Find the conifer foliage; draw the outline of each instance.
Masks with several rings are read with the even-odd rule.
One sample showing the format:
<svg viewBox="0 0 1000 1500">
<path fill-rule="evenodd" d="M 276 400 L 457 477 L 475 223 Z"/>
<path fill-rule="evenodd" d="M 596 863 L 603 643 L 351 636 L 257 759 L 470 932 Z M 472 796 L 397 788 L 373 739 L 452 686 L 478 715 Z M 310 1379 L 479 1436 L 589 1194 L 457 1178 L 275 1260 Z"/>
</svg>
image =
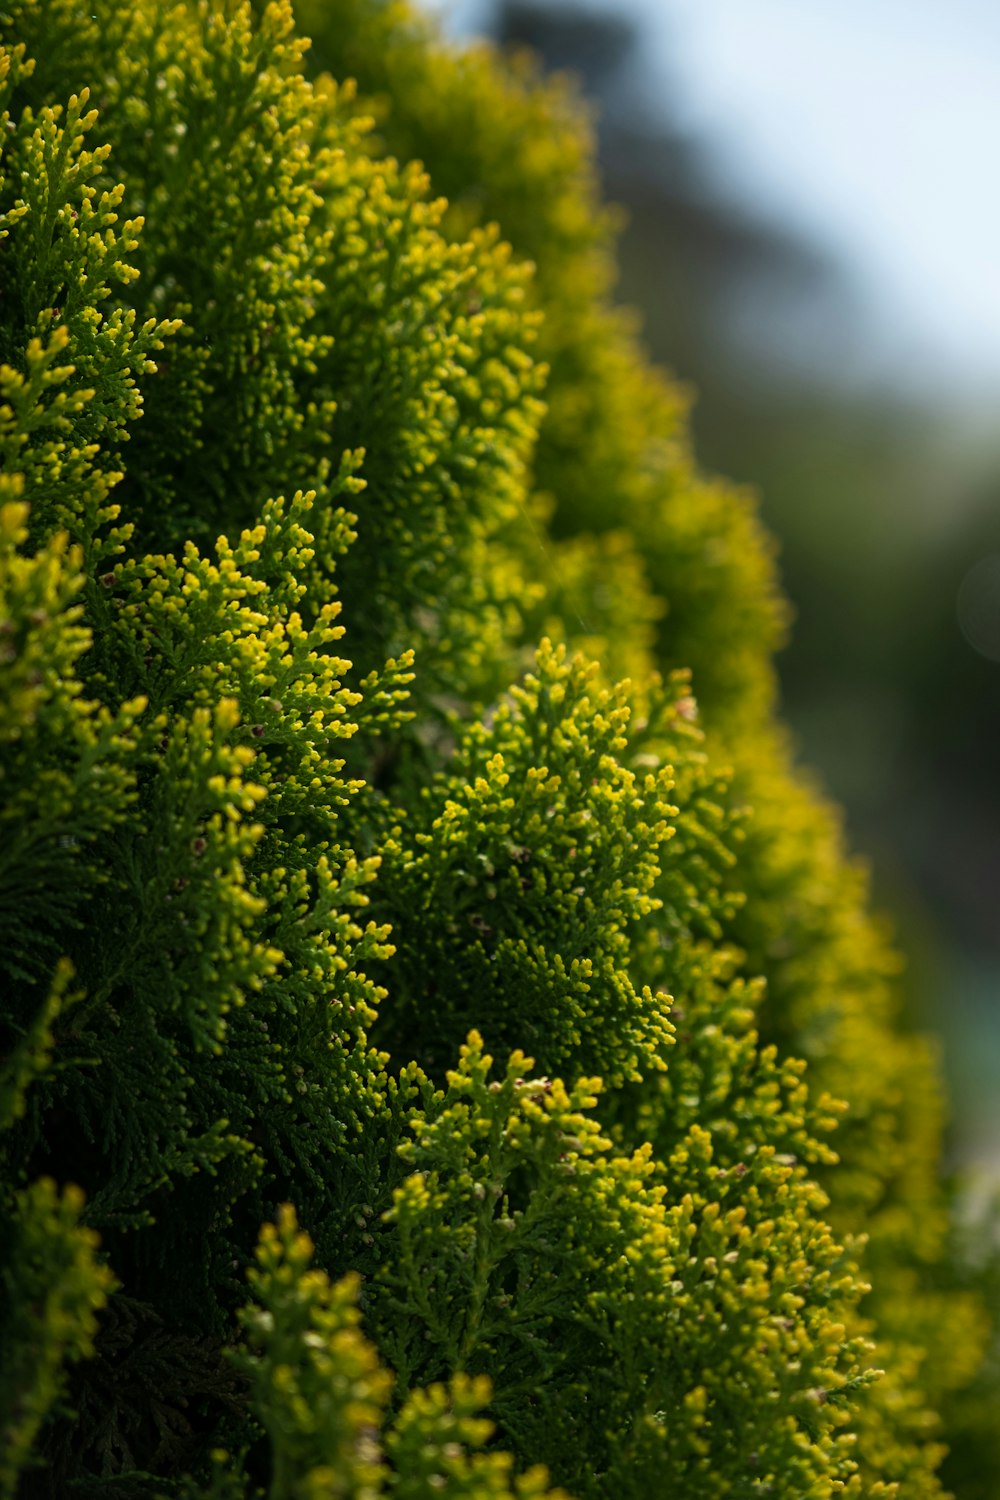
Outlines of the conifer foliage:
<svg viewBox="0 0 1000 1500">
<path fill-rule="evenodd" d="M 794 773 L 773 713 L 770 658 L 784 621 L 769 547 L 746 496 L 700 474 L 686 444 L 683 395 L 643 360 L 628 322 L 610 306 L 611 229 L 596 196 L 586 121 L 568 92 L 485 50 L 453 54 L 407 8 L 381 0 L 304 0 L 305 43 L 285 2 L 4 0 L 0 16 L 0 1366 L 0 1497 L 527 1497 L 938 1496 L 942 1409 L 956 1413 L 983 1360 L 984 1311 L 950 1266 L 947 1209 L 935 1176 L 939 1106 L 930 1050 L 899 1027 L 888 953 L 829 810 Z"/>
</svg>

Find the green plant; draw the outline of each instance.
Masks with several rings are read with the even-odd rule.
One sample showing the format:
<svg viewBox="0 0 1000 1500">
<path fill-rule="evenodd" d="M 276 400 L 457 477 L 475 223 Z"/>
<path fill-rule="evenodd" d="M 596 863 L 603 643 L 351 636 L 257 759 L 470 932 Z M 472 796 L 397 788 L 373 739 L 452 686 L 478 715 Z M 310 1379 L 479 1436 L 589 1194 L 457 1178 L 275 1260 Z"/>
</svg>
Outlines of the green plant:
<svg viewBox="0 0 1000 1500">
<path fill-rule="evenodd" d="M 453 55 L 401 6 L 340 0 L 302 18 L 316 36 L 313 77 L 287 7 L 25 0 L 2 9 L 0 717 L 3 1155 L 1 1493 L 291 1495 L 624 1495 L 938 1495 L 935 1404 L 981 1376 L 981 1307 L 947 1275 L 947 1210 L 936 1172 L 939 1101 L 929 1047 L 898 1027 L 888 951 L 829 811 L 795 772 L 773 714 L 770 659 L 783 619 L 769 548 L 746 497 L 700 475 L 685 444 L 682 396 L 642 361 L 626 321 L 610 308 L 610 229 L 596 202 L 585 127 L 567 95 L 484 51 Z"/>
</svg>

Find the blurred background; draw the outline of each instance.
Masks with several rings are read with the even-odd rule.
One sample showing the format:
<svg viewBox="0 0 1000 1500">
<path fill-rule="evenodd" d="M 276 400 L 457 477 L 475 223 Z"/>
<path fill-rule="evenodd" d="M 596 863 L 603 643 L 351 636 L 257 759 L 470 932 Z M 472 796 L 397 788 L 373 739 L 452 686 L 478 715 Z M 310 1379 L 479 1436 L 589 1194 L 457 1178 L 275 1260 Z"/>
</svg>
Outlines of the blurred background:
<svg viewBox="0 0 1000 1500">
<path fill-rule="evenodd" d="M 605 194 L 626 209 L 620 299 L 641 309 L 650 352 L 696 388 L 695 445 L 703 466 L 754 486 L 780 544 L 784 581 L 797 613 L 792 641 L 779 660 L 785 714 L 808 761 L 845 808 L 850 844 L 871 861 L 878 905 L 890 912 L 908 959 L 907 998 L 915 1020 L 940 1034 L 952 1093 L 951 1162 L 981 1181 L 1000 1182 L 1000 800 L 995 762 L 1000 733 L 1000 407 L 1000 200 L 993 183 L 1000 133 L 1000 8 L 985 0 L 913 7 L 904 0 L 754 0 L 434 0 L 450 32 L 530 45 L 550 68 L 573 71 L 596 106 Z"/>
</svg>

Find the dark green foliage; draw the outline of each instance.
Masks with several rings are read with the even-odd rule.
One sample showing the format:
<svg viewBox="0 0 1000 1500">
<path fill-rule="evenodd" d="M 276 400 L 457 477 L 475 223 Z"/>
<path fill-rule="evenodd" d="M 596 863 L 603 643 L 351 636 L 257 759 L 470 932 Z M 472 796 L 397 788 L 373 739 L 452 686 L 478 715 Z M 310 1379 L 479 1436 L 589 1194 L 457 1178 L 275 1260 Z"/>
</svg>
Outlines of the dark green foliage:
<svg viewBox="0 0 1000 1500">
<path fill-rule="evenodd" d="M 337 0 L 320 18 L 317 56 L 383 99 L 376 134 L 347 82 L 308 79 L 288 8 L 18 1 L 0 12 L 5 103 L 0 228 L 0 1056 L 3 1494 L 403 1497 L 591 1495 L 938 1495 L 932 1402 L 980 1379 L 980 1305 L 947 1266 L 947 1211 L 934 1173 L 939 1115 L 926 1045 L 897 1031 L 888 954 L 827 812 L 793 775 L 770 715 L 770 654 L 781 618 L 768 548 L 746 499 L 698 475 L 684 442 L 682 397 L 641 363 L 626 322 L 608 309 L 608 234 L 574 107 L 486 53 L 452 58 L 402 9 Z M 424 129 L 432 181 L 407 163 Z"/>
</svg>

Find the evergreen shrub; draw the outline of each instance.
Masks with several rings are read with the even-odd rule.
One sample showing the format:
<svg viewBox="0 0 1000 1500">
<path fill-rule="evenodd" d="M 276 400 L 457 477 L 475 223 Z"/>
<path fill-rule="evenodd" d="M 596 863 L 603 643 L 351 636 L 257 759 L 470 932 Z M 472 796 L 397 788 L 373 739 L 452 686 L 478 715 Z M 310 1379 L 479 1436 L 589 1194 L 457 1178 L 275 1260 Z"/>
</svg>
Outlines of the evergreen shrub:
<svg viewBox="0 0 1000 1500">
<path fill-rule="evenodd" d="M 450 51 L 415 13 L 386 0 L 302 0 L 300 37 L 286 3 L 4 0 L 0 16 L 0 994 L 0 1496 L 540 1497 L 936 1497 L 945 1418 L 993 1463 L 983 1408 L 984 1308 L 957 1270 L 937 1167 L 941 1104 L 932 1049 L 901 1025 L 891 949 L 867 911 L 864 875 L 843 857 L 837 816 L 796 770 L 775 713 L 772 656 L 786 624 L 771 549 L 748 495 L 700 472 L 688 447 L 685 392 L 643 361 L 631 321 L 613 306 L 613 221 L 598 199 L 587 120 L 570 90 L 488 50 Z"/>
</svg>

